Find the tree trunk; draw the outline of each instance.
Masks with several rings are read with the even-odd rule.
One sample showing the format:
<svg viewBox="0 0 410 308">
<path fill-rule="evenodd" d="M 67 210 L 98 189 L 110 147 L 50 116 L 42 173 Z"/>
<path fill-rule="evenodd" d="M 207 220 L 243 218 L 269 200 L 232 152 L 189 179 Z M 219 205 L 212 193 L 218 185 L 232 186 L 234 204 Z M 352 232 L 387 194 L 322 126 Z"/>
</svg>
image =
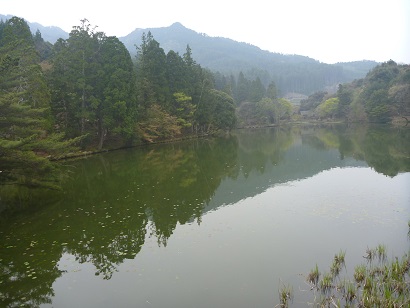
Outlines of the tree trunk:
<svg viewBox="0 0 410 308">
<path fill-rule="evenodd" d="M 102 119 L 99 119 L 98 124 L 98 131 L 99 139 L 98 150 L 101 150 L 103 146 L 107 132 L 107 131 L 108 130 L 103 127 L 103 123 Z"/>
</svg>

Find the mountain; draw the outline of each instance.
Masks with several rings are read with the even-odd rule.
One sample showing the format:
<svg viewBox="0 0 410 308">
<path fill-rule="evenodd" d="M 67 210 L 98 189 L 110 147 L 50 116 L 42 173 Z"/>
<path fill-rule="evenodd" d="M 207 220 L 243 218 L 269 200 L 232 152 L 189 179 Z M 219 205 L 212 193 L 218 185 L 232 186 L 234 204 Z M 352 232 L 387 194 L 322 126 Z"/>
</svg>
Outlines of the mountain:
<svg viewBox="0 0 410 308">
<path fill-rule="evenodd" d="M 184 27 L 181 23 L 175 23 L 168 27 L 137 29 L 126 36 L 119 38 L 125 45 L 132 55 L 136 55 L 136 46 L 140 46 L 142 34 L 150 32 L 167 54 L 170 49 L 182 55 L 186 50 L 187 44 L 191 48 L 193 58 L 202 66 L 221 73 L 236 76 L 241 70 L 249 80 L 259 77 L 266 87 L 273 79 L 283 94 L 293 92 L 308 94 L 320 90 L 334 88 L 340 83 L 349 82 L 355 79 L 363 77 L 379 63 L 372 61 L 359 61 L 346 63 L 330 64 L 322 63 L 309 57 L 298 55 L 288 55 L 266 51 L 250 44 L 221 37 L 211 37 Z"/>
<path fill-rule="evenodd" d="M 174 50 L 182 55 L 186 50 L 188 44 L 191 48 L 193 57 L 198 63 L 211 69 L 225 72 L 232 70 L 233 65 L 240 65 L 252 69 L 253 67 L 249 65 L 251 58 L 257 55 L 257 61 L 262 62 L 265 60 L 273 60 L 278 62 L 293 63 L 309 62 L 313 63 L 317 61 L 308 57 L 296 55 L 285 55 L 262 50 L 258 47 L 244 42 L 238 42 L 228 38 L 218 37 L 211 37 L 205 34 L 196 32 L 183 26 L 182 24 L 177 22 L 168 27 L 140 29 L 135 30 L 126 36 L 119 38 L 129 50 L 131 54 L 136 54 L 136 49 L 135 45 L 139 46 L 141 43 L 141 38 L 143 33 L 151 32 L 155 40 L 157 40 L 166 53 L 170 50 Z"/>
<path fill-rule="evenodd" d="M 379 63 L 372 61 L 360 61 L 344 63 L 330 64 L 322 63 L 306 56 L 298 55 L 288 55 L 266 51 L 248 43 L 238 42 L 228 38 L 218 37 L 211 37 L 205 34 L 196 32 L 183 26 L 182 24 L 177 22 L 168 27 L 136 29 L 125 37 L 119 37 L 133 57 L 137 54 L 136 46 L 141 46 L 141 38 L 143 33 L 151 32 L 155 40 L 157 40 L 166 53 L 170 50 L 177 52 L 181 55 L 185 53 L 187 45 L 191 47 L 193 59 L 203 67 L 227 76 L 232 75 L 236 78 L 241 70 L 247 79 L 253 80 L 258 77 L 266 87 L 271 81 L 275 82 L 282 95 L 290 93 L 297 93 L 308 95 L 316 91 L 324 90 L 333 91 L 339 83 L 351 82 L 355 79 L 362 78 Z M 68 38 L 68 33 L 57 27 L 45 27 L 40 24 L 27 22 L 32 32 L 40 31 L 44 40 L 54 43 L 59 38 Z M 12 16 L 0 15 L 0 19 L 4 20 Z"/>
<path fill-rule="evenodd" d="M 35 22 L 33 23 L 26 20 L 27 24 L 29 25 L 30 29 L 33 34 L 38 30 L 39 30 L 44 40 L 49 42 L 53 44 L 60 38 L 67 39 L 70 35 L 59 27 L 51 26 L 44 26 L 40 24 Z M 0 20 L 5 21 L 10 18 L 14 16 L 10 15 L 1 15 L 0 13 Z"/>
</svg>

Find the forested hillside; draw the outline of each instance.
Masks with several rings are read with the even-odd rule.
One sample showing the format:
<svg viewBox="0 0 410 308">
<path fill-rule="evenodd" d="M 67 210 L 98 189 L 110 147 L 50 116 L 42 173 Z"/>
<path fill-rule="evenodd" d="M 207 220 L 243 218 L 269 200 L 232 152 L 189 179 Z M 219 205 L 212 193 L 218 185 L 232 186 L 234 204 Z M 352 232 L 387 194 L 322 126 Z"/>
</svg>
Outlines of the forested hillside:
<svg viewBox="0 0 410 308">
<path fill-rule="evenodd" d="M 349 82 L 355 79 L 364 77 L 377 63 L 373 61 L 359 61 L 347 63 L 325 64 L 305 56 L 297 55 L 286 55 L 262 50 L 255 46 L 242 42 L 237 42 L 228 38 L 212 37 L 188 29 L 179 23 L 175 23 L 168 27 L 144 29 L 137 29 L 125 37 L 120 38 L 131 54 L 135 53 L 134 43 L 140 44 L 142 33 L 150 31 L 165 50 L 173 50 L 182 54 L 188 43 L 193 51 L 193 56 L 196 60 L 202 66 L 225 75 L 232 75 L 236 80 L 241 71 L 247 79 L 254 80 L 259 77 L 266 88 L 271 81 L 275 82 L 281 95 L 291 92 L 303 93 L 308 95 L 316 91 L 345 82 Z"/>
<path fill-rule="evenodd" d="M 60 39 L 52 46 L 43 40 L 39 31 L 33 36 L 26 22 L 22 18 L 14 17 L 0 24 L 0 121 L 0 185 L 9 184 L 32 186 L 53 186 L 57 179 L 52 178 L 52 170 L 57 166 L 48 158 L 57 158 L 71 151 L 113 148 L 191 135 L 208 134 L 218 130 L 229 130 L 235 126 L 235 109 L 233 97 L 215 88 L 212 74 L 194 61 L 188 45 L 183 57 L 171 50 L 166 54 L 151 34 L 143 35 L 136 63 L 132 59 L 128 51 L 118 38 L 106 36 L 103 32 L 98 32 L 84 19 L 79 26 L 75 26 L 66 40 Z M 45 50 L 52 51 L 45 60 L 41 56 Z"/>
<path fill-rule="evenodd" d="M 309 95 L 316 91 L 332 88 L 336 89 L 339 83 L 349 82 L 359 78 L 363 78 L 377 63 L 373 61 L 359 61 L 344 63 L 326 64 L 302 55 L 287 55 L 266 51 L 250 44 L 221 37 L 211 37 L 205 34 L 196 32 L 183 26 L 179 23 L 175 23 L 168 27 L 141 29 L 137 29 L 124 37 L 118 37 L 130 53 L 133 60 L 137 53 L 135 45 L 140 46 L 142 34 L 150 32 L 167 54 L 171 49 L 181 55 L 185 52 L 187 44 L 192 48 L 192 55 L 196 62 L 203 67 L 226 76 L 238 79 L 241 71 L 245 78 L 252 80 L 259 78 L 266 88 L 273 81 L 277 86 L 279 94 L 283 96 L 289 93 L 298 93 Z M 54 44 L 58 38 L 68 39 L 68 34 L 56 27 L 45 27 L 37 23 L 28 23 L 33 34 L 39 29 L 45 41 Z M 0 15 L 0 19 L 6 20 L 12 16 Z"/>
<path fill-rule="evenodd" d="M 151 32 L 141 34 L 141 42 L 135 49 L 136 57 L 131 56 L 125 45 L 117 38 L 100 32 L 85 19 L 71 31 L 68 38 L 57 40 L 54 45 L 44 40 L 39 30 L 33 35 L 24 19 L 14 17 L 0 23 L 0 184 L 2 190 L 13 185 L 58 187 L 53 159 L 81 151 L 91 151 L 116 148 L 158 141 L 212 134 L 218 131 L 226 131 L 238 126 L 257 126 L 277 124 L 289 121 L 295 115 L 295 108 L 290 102 L 280 97 L 277 84 L 272 80 L 266 86 L 260 77 L 249 78 L 240 70 L 238 77 L 210 71 L 197 63 L 190 45 L 186 45 L 182 54 L 173 50 L 166 52 Z M 336 117 L 356 121 L 389 121 L 394 115 L 409 116 L 410 76 L 409 67 L 390 61 L 374 68 L 366 77 L 350 84 L 340 85 L 336 95 L 325 93 L 315 94 L 316 101 L 312 102 L 312 96 L 301 105 L 301 110 L 310 110 L 314 116 L 322 118 Z"/>
<path fill-rule="evenodd" d="M 333 95 L 325 92 L 318 92 L 313 94 L 307 99 L 302 101 L 300 109 L 311 117 L 318 118 L 341 118 L 353 122 L 388 122 L 394 119 L 399 120 L 401 119 L 408 123 L 410 119 L 410 65 L 399 65 L 391 60 L 377 66 L 367 74 L 365 78 L 356 80 L 350 83 L 340 84 L 337 93 Z"/>
<path fill-rule="evenodd" d="M 60 28 L 55 26 L 43 26 L 42 24 L 35 22 L 30 22 L 26 21 L 31 31 L 31 33 L 35 34 L 39 30 L 42 35 L 44 41 L 54 44 L 59 38 L 67 39 L 69 35 L 70 34 L 66 32 Z M 9 19 L 13 17 L 12 15 L 4 15 L 0 14 L 0 19 L 4 22 Z"/>
</svg>

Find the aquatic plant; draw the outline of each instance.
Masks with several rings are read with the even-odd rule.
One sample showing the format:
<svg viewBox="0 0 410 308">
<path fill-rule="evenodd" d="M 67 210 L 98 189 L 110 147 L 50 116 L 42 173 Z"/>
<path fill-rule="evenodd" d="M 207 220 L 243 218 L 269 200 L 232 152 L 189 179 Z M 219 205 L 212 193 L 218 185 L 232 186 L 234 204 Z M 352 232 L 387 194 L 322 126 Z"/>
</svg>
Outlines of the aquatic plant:
<svg viewBox="0 0 410 308">
<path fill-rule="evenodd" d="M 386 253 L 386 246 L 381 244 L 379 244 L 376 248 L 376 250 L 379 260 L 385 260 L 387 256 Z"/>
<path fill-rule="evenodd" d="M 357 293 L 357 290 L 356 285 L 352 282 L 347 280 L 345 290 L 345 294 L 344 296 L 346 300 L 347 303 L 352 303 L 355 299 L 357 296 L 356 291 Z"/>
<path fill-rule="evenodd" d="M 308 275 L 306 280 L 310 283 L 316 286 L 319 280 L 320 274 L 317 263 L 315 267 L 315 268 L 311 270 L 311 271 Z"/>
<path fill-rule="evenodd" d="M 385 245 L 379 245 L 374 249 L 367 248 L 365 258 L 370 261 L 375 261 L 356 266 L 353 275 L 353 280 L 346 277 L 339 277 L 341 267 L 345 265 L 345 253 L 342 251 L 335 255 L 329 272 L 323 274 L 320 280 L 320 273 L 317 265 L 312 269 L 306 277 L 306 281 L 311 285 L 310 291 L 314 293 L 314 303 L 309 303 L 316 307 L 410 307 L 410 250 L 400 258 L 396 257 L 391 260 L 387 260 L 387 250 Z M 294 298 L 290 286 L 284 286 L 280 291 L 280 307 L 289 307 L 290 298 Z"/>
<path fill-rule="evenodd" d="M 375 250 L 373 249 L 367 248 L 366 251 L 366 255 L 363 257 L 365 258 L 369 261 L 371 262 L 373 259 L 375 255 Z"/>
<path fill-rule="evenodd" d="M 333 286 L 333 278 L 332 274 L 328 273 L 325 273 L 323 276 L 323 277 L 319 284 L 320 288 L 320 290 L 324 293 L 325 293 L 330 290 Z"/>
<path fill-rule="evenodd" d="M 280 302 L 279 307 L 286 308 L 290 306 L 288 305 L 292 302 L 293 298 L 293 290 L 292 286 L 288 285 L 283 285 L 280 290 L 279 293 L 279 298 Z"/>
<path fill-rule="evenodd" d="M 354 273 L 354 281 L 345 278 L 338 284 L 333 283 L 341 271 L 339 270 L 342 258 L 338 254 L 334 259 L 331 268 L 331 274 L 325 274 L 319 284 L 318 289 L 324 296 L 320 300 L 316 300 L 316 304 L 322 307 L 324 303 L 328 303 L 328 306 L 335 305 L 340 308 L 340 305 L 334 304 L 338 301 L 343 303 L 347 306 L 364 307 L 410 307 L 410 252 L 404 255 L 401 260 L 397 257 L 390 261 L 387 261 L 386 247 L 382 244 L 373 249 L 367 249 L 365 258 L 371 261 L 375 260 L 379 262 L 375 264 L 370 262 L 365 265 L 356 266 Z"/>
<path fill-rule="evenodd" d="M 363 282 L 366 276 L 366 266 L 364 265 L 358 265 L 360 266 L 356 266 L 354 274 L 354 278 L 357 283 L 359 284 Z"/>
<path fill-rule="evenodd" d="M 345 264 L 345 258 L 346 252 L 341 250 L 340 251 L 337 255 L 336 254 L 334 259 L 338 264 L 343 265 Z"/>
</svg>

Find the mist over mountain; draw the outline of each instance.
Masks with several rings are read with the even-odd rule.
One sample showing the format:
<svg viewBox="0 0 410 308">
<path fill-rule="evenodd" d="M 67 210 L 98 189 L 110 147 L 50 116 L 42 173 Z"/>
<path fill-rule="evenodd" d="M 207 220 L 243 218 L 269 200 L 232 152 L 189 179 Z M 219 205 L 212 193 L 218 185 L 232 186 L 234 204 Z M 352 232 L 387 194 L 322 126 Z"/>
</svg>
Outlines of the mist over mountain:
<svg viewBox="0 0 410 308">
<path fill-rule="evenodd" d="M 308 94 L 322 89 L 334 90 L 339 83 L 349 82 L 355 79 L 364 77 L 378 63 L 374 61 L 359 61 L 344 63 L 330 64 L 322 63 L 306 56 L 298 55 L 288 55 L 266 51 L 248 43 L 238 42 L 228 38 L 218 37 L 211 37 L 205 34 L 199 33 L 185 27 L 177 22 L 168 27 L 140 29 L 135 30 L 126 36 L 119 38 L 134 56 L 137 51 L 135 46 L 140 46 L 142 34 L 151 32 L 155 40 L 157 40 L 166 53 L 171 49 L 182 55 L 186 50 L 188 44 L 192 50 L 192 56 L 200 65 L 222 74 L 232 74 L 236 77 L 241 70 L 249 80 L 259 77 L 266 87 L 273 79 L 283 94 L 293 92 Z"/>
<path fill-rule="evenodd" d="M 136 29 L 125 37 L 119 37 L 133 57 L 137 54 L 136 46 L 140 46 L 143 33 L 150 32 L 166 53 L 172 49 L 182 55 L 186 50 L 188 44 L 191 48 L 193 59 L 203 67 L 227 76 L 232 75 L 236 78 L 240 72 L 243 72 L 246 78 L 253 80 L 258 77 L 266 87 L 271 81 L 275 82 L 282 95 L 289 93 L 299 93 L 307 95 L 320 90 L 334 91 L 339 83 L 349 82 L 355 79 L 362 78 L 379 63 L 372 61 L 360 61 L 332 64 L 323 63 L 303 55 L 287 55 L 263 50 L 256 46 L 243 42 L 238 42 L 228 38 L 209 36 L 184 27 L 181 23 L 176 22 L 170 26 L 157 28 Z M 68 38 L 68 33 L 57 27 L 45 27 L 38 23 L 28 23 L 32 32 L 40 31 L 44 40 L 54 43 L 60 37 L 64 39 Z M 13 16 L 0 15 L 0 19 L 5 20 Z"/>
</svg>

